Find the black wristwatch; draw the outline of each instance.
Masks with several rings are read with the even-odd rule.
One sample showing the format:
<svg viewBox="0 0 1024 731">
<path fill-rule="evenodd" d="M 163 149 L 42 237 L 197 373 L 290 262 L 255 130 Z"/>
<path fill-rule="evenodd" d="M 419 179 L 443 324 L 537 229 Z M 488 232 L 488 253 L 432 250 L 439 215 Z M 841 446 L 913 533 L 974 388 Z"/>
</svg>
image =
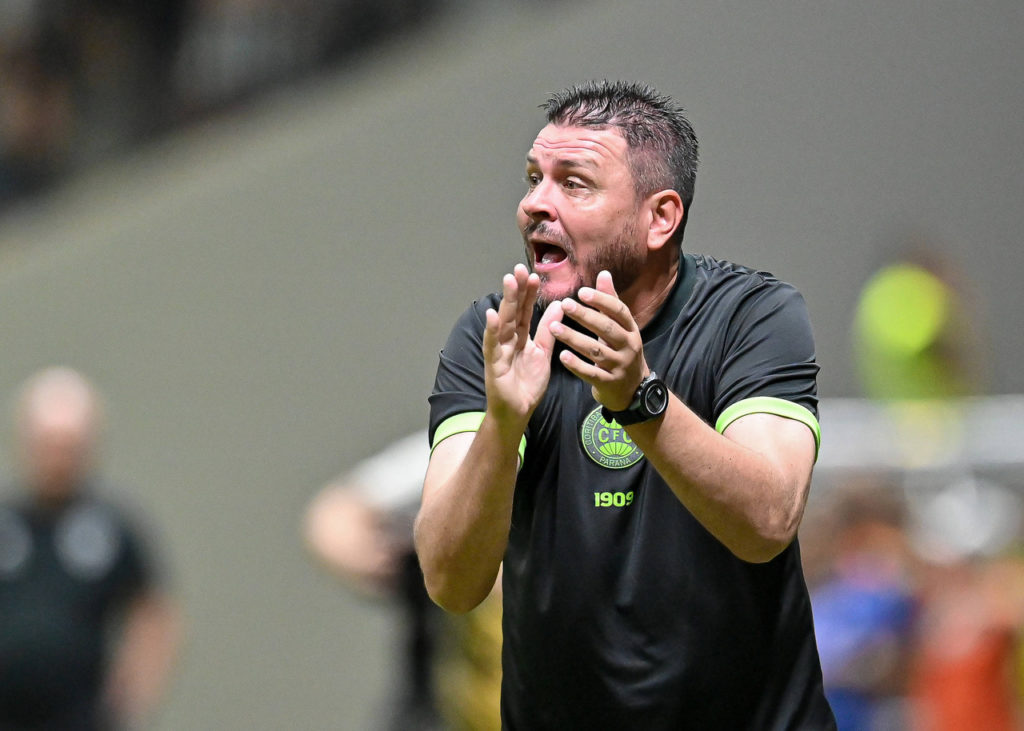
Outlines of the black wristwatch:
<svg viewBox="0 0 1024 731">
<path fill-rule="evenodd" d="M 606 407 L 602 407 L 602 418 L 607 422 L 615 421 L 621 426 L 625 426 L 655 419 L 664 413 L 668 404 L 668 390 L 666 384 L 652 370 L 649 375 L 641 382 L 634 396 L 633 402 L 624 411 L 611 411 Z"/>
</svg>

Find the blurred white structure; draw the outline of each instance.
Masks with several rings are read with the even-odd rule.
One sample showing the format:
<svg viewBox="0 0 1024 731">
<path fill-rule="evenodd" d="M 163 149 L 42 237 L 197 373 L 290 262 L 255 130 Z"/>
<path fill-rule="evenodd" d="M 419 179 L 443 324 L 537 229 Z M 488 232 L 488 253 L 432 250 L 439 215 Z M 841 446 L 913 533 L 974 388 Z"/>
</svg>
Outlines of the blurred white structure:
<svg viewBox="0 0 1024 731">
<path fill-rule="evenodd" d="M 1021 538 L 1024 509 L 1024 395 L 1005 395 L 930 402 L 876 402 L 857 399 L 823 399 L 821 404 L 822 446 L 814 477 L 815 492 L 824 493 L 859 477 L 880 477 L 900 487 L 909 510 L 911 540 L 922 555 L 937 561 L 997 554 Z"/>
</svg>

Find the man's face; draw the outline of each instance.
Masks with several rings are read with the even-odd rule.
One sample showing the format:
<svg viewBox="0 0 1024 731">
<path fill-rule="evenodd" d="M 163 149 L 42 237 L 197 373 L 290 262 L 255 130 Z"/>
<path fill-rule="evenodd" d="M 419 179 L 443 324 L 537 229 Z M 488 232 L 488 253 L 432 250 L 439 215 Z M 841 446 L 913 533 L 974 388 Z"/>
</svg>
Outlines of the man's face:
<svg viewBox="0 0 1024 731">
<path fill-rule="evenodd" d="M 48 400 L 42 399 L 25 414 L 21 427 L 24 453 L 29 482 L 40 498 L 50 501 L 60 501 L 70 496 L 87 471 L 92 439 L 92 421 L 91 410 L 85 405 L 55 397 Z"/>
<path fill-rule="evenodd" d="M 529 187 L 517 210 L 517 221 L 525 243 L 528 263 L 541 278 L 540 299 L 542 306 L 554 300 L 575 296 L 581 286 L 594 286 L 598 271 L 608 268 L 620 293 L 630 286 L 640 272 L 647 257 L 645 228 L 640 225 L 641 208 L 637 201 L 627 160 L 627 142 L 615 128 L 598 129 L 586 127 L 548 125 L 540 131 L 527 155 L 526 178 Z"/>
</svg>

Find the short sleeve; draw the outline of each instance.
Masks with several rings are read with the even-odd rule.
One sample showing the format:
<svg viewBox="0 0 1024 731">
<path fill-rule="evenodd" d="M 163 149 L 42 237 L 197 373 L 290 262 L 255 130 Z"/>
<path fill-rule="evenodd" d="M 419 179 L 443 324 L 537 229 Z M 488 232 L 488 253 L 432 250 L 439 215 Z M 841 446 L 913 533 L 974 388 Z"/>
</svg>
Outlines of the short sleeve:
<svg viewBox="0 0 1024 731">
<path fill-rule="evenodd" d="M 154 545 L 155 533 L 147 521 L 143 520 L 133 511 L 129 513 L 122 507 L 105 506 L 117 522 L 120 535 L 120 552 L 108 578 L 112 585 L 112 596 L 117 597 L 119 601 L 124 602 L 148 592 L 166 580 L 164 567 L 159 562 Z"/>
<path fill-rule="evenodd" d="M 772 279 L 764 279 L 742 298 L 729 323 L 724 356 L 717 379 L 713 416 L 718 419 L 726 409 L 744 400 L 762 397 L 769 397 L 796 403 L 817 418 L 817 396 L 816 379 L 819 368 L 816 362 L 812 329 L 804 299 L 793 286 Z"/>
<path fill-rule="evenodd" d="M 498 305 L 497 296 L 492 295 L 475 303 L 463 313 L 454 326 L 440 355 L 433 390 L 430 396 L 429 440 L 433 445 L 438 427 L 453 417 L 486 410 L 486 399 L 482 345 L 487 309 Z"/>
</svg>

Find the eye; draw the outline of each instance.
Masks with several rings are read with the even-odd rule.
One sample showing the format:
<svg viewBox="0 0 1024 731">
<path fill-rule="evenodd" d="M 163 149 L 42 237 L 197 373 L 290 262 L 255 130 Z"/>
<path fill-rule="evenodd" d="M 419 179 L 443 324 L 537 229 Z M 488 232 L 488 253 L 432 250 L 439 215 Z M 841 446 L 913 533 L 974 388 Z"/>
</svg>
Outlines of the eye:
<svg viewBox="0 0 1024 731">
<path fill-rule="evenodd" d="M 569 190 L 577 190 L 582 189 L 586 187 L 584 183 L 580 180 L 576 178 L 566 178 L 563 183 L 564 187 Z"/>
<path fill-rule="evenodd" d="M 536 187 L 540 182 L 541 178 L 539 174 L 535 173 L 527 173 L 523 181 L 531 188 Z"/>
</svg>

